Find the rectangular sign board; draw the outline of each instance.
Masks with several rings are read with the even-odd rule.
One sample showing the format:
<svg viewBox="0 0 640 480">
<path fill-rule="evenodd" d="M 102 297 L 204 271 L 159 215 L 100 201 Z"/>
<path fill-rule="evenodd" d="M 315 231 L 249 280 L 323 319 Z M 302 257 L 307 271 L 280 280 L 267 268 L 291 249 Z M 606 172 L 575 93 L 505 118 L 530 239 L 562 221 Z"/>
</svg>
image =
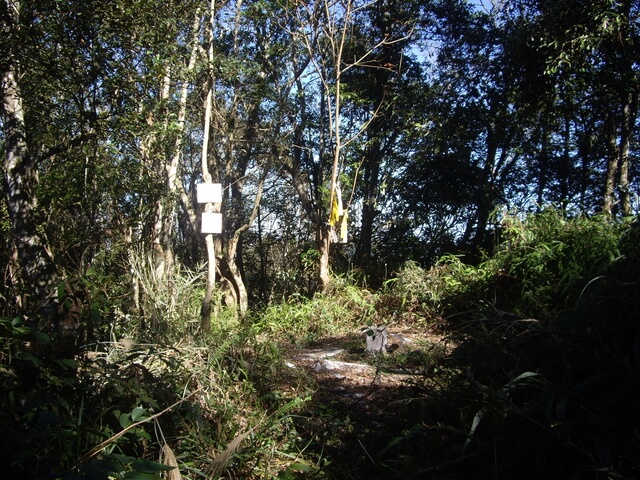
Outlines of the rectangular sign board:
<svg viewBox="0 0 640 480">
<path fill-rule="evenodd" d="M 222 233 L 222 213 L 204 212 L 202 214 L 201 229 L 201 233 L 207 234 Z"/>
<path fill-rule="evenodd" d="M 197 193 L 197 203 L 222 203 L 222 185 L 219 183 L 201 183 L 196 185 Z"/>
</svg>

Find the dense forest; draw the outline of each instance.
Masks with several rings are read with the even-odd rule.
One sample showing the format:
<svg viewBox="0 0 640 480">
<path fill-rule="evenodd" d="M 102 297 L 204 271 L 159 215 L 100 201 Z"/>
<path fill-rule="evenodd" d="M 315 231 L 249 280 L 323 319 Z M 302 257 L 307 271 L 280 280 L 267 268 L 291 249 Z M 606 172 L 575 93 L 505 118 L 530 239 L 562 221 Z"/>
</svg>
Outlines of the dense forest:
<svg viewBox="0 0 640 480">
<path fill-rule="evenodd" d="M 0 456 L 7 478 L 191 478 L 550 478 L 601 479 L 640 478 L 640 310 L 637 303 L 640 277 L 638 94 L 640 83 L 640 3 L 635 0 L 164 0 L 1 0 L 0 5 L 0 142 L 3 194 L 0 209 Z M 311 349 L 339 345 L 342 363 L 374 376 L 331 376 L 324 358 L 309 366 L 300 360 Z M 366 347 L 385 325 L 395 336 L 377 353 Z M 219 188 L 215 199 L 202 200 L 203 187 Z"/>
</svg>

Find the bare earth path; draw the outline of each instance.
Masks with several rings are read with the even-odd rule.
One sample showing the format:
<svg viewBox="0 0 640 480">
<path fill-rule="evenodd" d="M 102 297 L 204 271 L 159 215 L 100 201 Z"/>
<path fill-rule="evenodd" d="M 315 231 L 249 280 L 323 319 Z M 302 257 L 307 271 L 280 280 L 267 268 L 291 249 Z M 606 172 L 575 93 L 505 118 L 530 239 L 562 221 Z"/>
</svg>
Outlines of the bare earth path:
<svg viewBox="0 0 640 480">
<path fill-rule="evenodd" d="M 321 456 L 331 462 L 332 478 L 349 478 L 386 479 L 405 478 L 401 471 L 395 474 L 388 460 L 381 460 L 386 447 L 407 428 L 406 419 L 416 417 L 416 413 L 411 410 L 421 403 L 412 401 L 423 391 L 431 357 L 435 349 L 443 349 L 442 338 L 437 335 L 420 332 L 404 331 L 390 334 L 390 354 L 372 356 L 365 353 L 365 338 L 357 335 L 325 339 L 319 343 L 300 349 L 290 349 L 285 362 L 292 374 L 306 375 L 315 386 L 312 399 L 298 426 L 303 436 Z"/>
</svg>

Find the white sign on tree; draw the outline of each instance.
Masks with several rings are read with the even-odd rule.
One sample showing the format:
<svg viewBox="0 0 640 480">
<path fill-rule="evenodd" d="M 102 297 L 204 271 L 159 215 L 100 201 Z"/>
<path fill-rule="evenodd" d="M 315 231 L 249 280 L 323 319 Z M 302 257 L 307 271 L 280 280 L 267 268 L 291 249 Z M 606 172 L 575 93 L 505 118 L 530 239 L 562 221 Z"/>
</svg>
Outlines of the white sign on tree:
<svg viewBox="0 0 640 480">
<path fill-rule="evenodd" d="M 201 233 L 206 234 L 215 234 L 222 233 L 222 213 L 208 212 L 202 212 L 201 227 Z"/>
<path fill-rule="evenodd" d="M 213 203 L 222 203 L 222 185 L 218 183 L 207 183 L 196 184 L 196 190 L 197 202 L 206 204 L 205 210 L 202 214 L 201 223 L 201 233 L 208 234 L 215 234 L 222 233 L 222 213 L 211 212 Z"/>
<path fill-rule="evenodd" d="M 222 185 L 219 183 L 202 183 L 196 185 L 197 203 L 222 203 Z"/>
</svg>

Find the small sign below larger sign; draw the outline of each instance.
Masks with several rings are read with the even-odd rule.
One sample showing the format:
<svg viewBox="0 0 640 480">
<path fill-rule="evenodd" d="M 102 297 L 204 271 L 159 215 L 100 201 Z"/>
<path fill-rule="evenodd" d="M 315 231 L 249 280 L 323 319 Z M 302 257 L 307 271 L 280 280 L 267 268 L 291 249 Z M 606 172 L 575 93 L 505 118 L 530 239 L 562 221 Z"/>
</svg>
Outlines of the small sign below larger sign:
<svg viewBox="0 0 640 480">
<path fill-rule="evenodd" d="M 208 234 L 213 234 L 222 233 L 222 213 L 206 212 L 202 212 L 201 233 Z"/>
<path fill-rule="evenodd" d="M 219 183 L 201 183 L 196 185 L 197 193 L 197 203 L 222 203 L 222 185 Z"/>
</svg>

